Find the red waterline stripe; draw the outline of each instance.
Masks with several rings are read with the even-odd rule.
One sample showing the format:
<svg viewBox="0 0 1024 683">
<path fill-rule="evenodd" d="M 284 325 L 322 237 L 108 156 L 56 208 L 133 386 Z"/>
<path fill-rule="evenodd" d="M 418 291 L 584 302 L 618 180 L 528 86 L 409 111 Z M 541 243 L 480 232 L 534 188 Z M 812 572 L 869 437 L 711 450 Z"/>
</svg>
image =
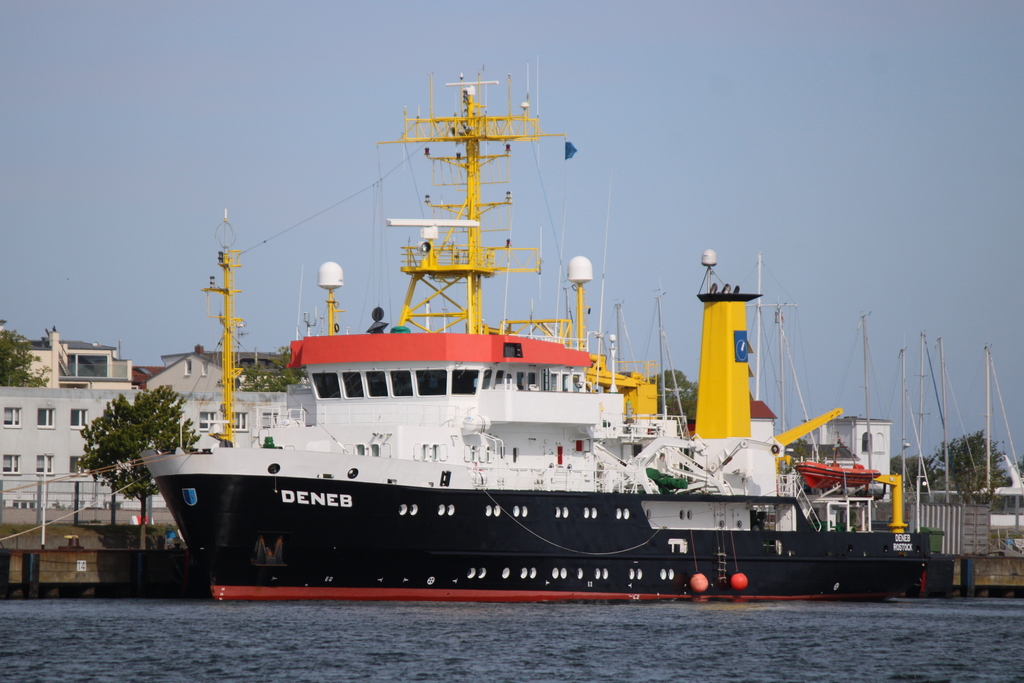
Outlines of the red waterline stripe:
<svg viewBox="0 0 1024 683">
<path fill-rule="evenodd" d="M 501 590 L 385 588 L 226 586 L 213 585 L 212 594 L 216 600 L 339 600 L 362 601 L 445 601 L 468 602 L 521 602 L 674 600 L 678 599 L 746 601 L 757 600 L 879 600 L 900 595 L 891 593 L 841 594 L 784 596 L 757 595 L 708 595 L 607 593 L 599 592 Z"/>
</svg>

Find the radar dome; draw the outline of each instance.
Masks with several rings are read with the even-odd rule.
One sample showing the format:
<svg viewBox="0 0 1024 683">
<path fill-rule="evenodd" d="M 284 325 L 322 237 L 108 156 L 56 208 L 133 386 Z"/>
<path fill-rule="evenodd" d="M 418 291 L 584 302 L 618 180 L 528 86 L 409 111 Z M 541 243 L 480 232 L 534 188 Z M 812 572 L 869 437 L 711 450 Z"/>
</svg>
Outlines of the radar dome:
<svg viewBox="0 0 1024 683">
<path fill-rule="evenodd" d="M 341 266 L 334 262 L 326 262 L 320 266 L 318 273 L 318 286 L 327 290 L 333 290 L 339 287 L 343 286 L 343 270 Z"/>
<path fill-rule="evenodd" d="M 711 249 L 706 249 L 702 254 L 701 259 L 701 263 L 703 266 L 712 267 L 717 265 L 717 255 L 715 251 Z"/>
<path fill-rule="evenodd" d="M 593 280 L 593 267 L 591 261 L 587 258 L 583 256 L 576 256 L 569 261 L 567 271 L 569 281 L 577 285 L 586 283 Z"/>
</svg>

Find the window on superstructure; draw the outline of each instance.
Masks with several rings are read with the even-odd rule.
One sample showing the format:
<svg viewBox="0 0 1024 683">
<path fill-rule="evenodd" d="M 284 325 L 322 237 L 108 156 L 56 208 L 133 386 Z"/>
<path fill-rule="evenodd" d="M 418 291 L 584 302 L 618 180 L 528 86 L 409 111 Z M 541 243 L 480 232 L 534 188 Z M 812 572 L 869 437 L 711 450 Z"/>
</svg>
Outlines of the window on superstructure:
<svg viewBox="0 0 1024 683">
<path fill-rule="evenodd" d="M 494 388 L 496 389 L 500 387 L 504 380 L 504 371 L 499 369 L 496 373 L 495 378 Z"/>
<path fill-rule="evenodd" d="M 398 370 L 396 371 L 391 371 L 392 394 L 397 397 L 413 396 L 413 386 L 411 372 L 407 370 Z"/>
<path fill-rule="evenodd" d="M 388 392 L 386 374 L 384 371 L 367 371 L 366 376 L 369 396 L 374 397 L 388 397 Z"/>
<path fill-rule="evenodd" d="M 536 388 L 537 384 L 537 376 L 536 372 L 529 372 L 527 376 L 527 383 L 530 389 Z"/>
<path fill-rule="evenodd" d="M 526 373 L 521 371 L 516 373 L 516 386 L 518 390 L 525 390 L 525 379 Z"/>
<path fill-rule="evenodd" d="M 503 348 L 503 357 L 508 358 L 523 358 L 522 343 L 515 343 L 505 342 Z"/>
<path fill-rule="evenodd" d="M 442 369 L 435 369 L 431 370 L 416 370 L 417 386 L 417 391 L 420 396 L 430 396 L 445 395 L 447 391 L 447 371 Z"/>
<path fill-rule="evenodd" d="M 479 370 L 463 370 L 457 369 L 452 371 L 452 394 L 457 395 L 472 395 L 476 393 L 479 376 Z"/>
<path fill-rule="evenodd" d="M 570 391 L 570 384 L 571 376 L 567 373 L 561 375 L 561 391 L 566 392 Z"/>
<path fill-rule="evenodd" d="M 343 372 L 342 375 L 346 398 L 361 398 L 365 396 L 361 373 L 357 372 Z"/>
<path fill-rule="evenodd" d="M 317 394 L 320 399 L 336 399 L 341 397 L 340 386 L 337 373 L 331 372 L 325 372 L 321 373 L 312 373 L 312 378 Z"/>
<path fill-rule="evenodd" d="M 482 386 L 482 390 L 488 390 L 490 387 L 492 372 L 492 370 L 488 369 L 484 371 Z"/>
</svg>

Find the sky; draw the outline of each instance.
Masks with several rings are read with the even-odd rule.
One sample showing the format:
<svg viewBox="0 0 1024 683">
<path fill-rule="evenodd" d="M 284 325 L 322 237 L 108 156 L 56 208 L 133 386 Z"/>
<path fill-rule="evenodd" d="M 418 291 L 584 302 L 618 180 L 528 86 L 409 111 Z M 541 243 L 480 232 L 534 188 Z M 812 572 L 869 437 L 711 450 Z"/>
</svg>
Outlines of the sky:
<svg viewBox="0 0 1024 683">
<path fill-rule="evenodd" d="M 487 320 L 553 314 L 565 294 L 560 276 L 572 255 L 590 257 L 597 277 L 587 288 L 591 329 L 615 332 L 613 305 L 621 304 L 632 357 L 659 359 L 656 296 L 673 367 L 698 380 L 703 249 L 717 250 L 719 279 L 757 292 L 760 254 L 763 321 L 760 396 L 791 425 L 839 406 L 855 416 L 866 413 L 861 320 L 867 321 L 871 417 L 894 420 L 893 434 L 901 432 L 901 349 L 906 349 L 907 411 L 920 413 L 921 335 L 926 339 L 922 449 L 930 454 L 941 442 L 938 338 L 942 338 L 950 438 L 985 427 L 984 346 L 990 346 L 1010 432 L 993 388 L 994 436 L 1006 451 L 1008 433 L 1024 451 L 1024 362 L 1021 358 L 1024 188 L 1024 4 L 1017 2 L 642 2 L 535 2 L 503 3 L 46 2 L 2 0 L 0 15 L 0 319 L 31 339 L 56 326 L 63 338 L 117 345 L 137 365 L 160 365 L 160 355 L 217 345 L 220 333 L 201 290 L 218 269 L 216 231 L 227 209 L 242 264 L 236 273 L 243 350 L 272 351 L 294 339 L 303 315 L 325 310 L 315 271 L 327 259 L 344 267 L 341 326 L 355 334 L 364 331 L 377 304 L 393 322 L 406 289 L 398 249 L 417 237 L 410 229 L 385 228 L 384 219 L 423 217 L 423 194 L 452 197 L 431 186 L 431 167 L 417 147 L 376 144 L 400 137 L 404 112 L 428 111 L 433 73 L 435 110 L 450 114 L 458 74 L 502 82 L 484 94 L 492 112 L 504 111 L 509 74 L 514 108 L 528 94 L 545 132 L 565 135 L 514 147 L 511 184 L 490 189 L 492 199 L 514 192 L 513 229 L 487 238 L 542 248 L 543 275 L 521 275 L 494 279 L 485 290 Z M 777 306 L 784 314 L 786 399 L 781 401 Z M 580 150 L 572 160 L 562 158 L 566 139 Z M 918 453 L 918 440 L 907 426 L 908 454 Z"/>
</svg>

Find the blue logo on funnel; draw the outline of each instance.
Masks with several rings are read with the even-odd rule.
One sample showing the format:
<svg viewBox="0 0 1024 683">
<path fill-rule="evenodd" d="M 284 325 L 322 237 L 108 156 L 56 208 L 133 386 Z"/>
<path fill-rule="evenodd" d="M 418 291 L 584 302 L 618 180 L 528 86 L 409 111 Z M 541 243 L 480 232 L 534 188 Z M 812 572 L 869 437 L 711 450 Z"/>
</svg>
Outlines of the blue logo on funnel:
<svg viewBox="0 0 1024 683">
<path fill-rule="evenodd" d="M 196 505 L 197 501 L 197 494 L 195 488 L 183 488 L 182 491 L 183 498 L 187 505 L 192 506 Z"/>
</svg>

